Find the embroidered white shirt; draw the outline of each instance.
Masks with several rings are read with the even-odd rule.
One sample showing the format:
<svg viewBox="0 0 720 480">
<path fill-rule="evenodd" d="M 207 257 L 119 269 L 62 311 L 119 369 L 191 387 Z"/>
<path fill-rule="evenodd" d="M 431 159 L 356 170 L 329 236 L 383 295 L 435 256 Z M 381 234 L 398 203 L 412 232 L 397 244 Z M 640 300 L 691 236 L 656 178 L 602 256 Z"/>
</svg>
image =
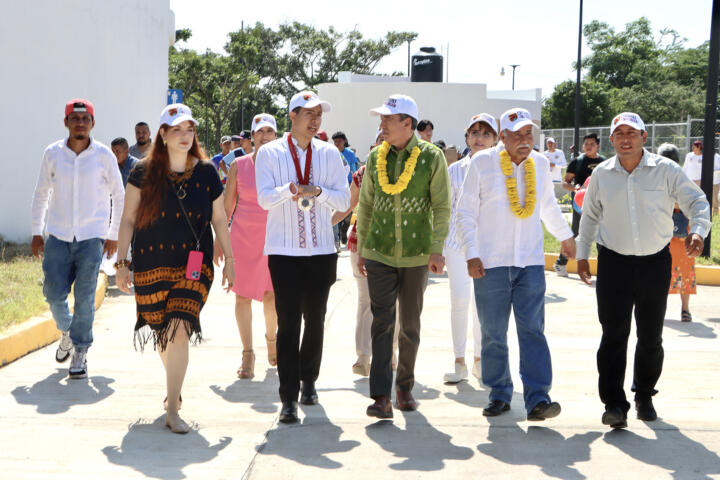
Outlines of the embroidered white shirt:
<svg viewBox="0 0 720 480">
<path fill-rule="evenodd" d="M 284 136 L 261 147 L 258 151 L 256 162 L 256 181 L 259 205 L 268 211 L 264 252 L 267 255 L 307 256 L 336 253 L 331 218 L 334 210 L 343 211 L 348 210 L 350 203 L 350 192 L 347 180 L 347 171 L 342 161 L 340 153 L 334 145 L 315 139 L 311 140 L 312 153 L 309 184 L 322 187 L 322 193 L 316 197 L 313 208 L 307 211 L 300 210 L 290 190 L 290 182 L 298 183 L 295 165 L 288 146 L 287 133 Z M 302 174 L 305 175 L 305 162 L 307 150 L 302 150 L 293 139 Z"/>
<path fill-rule="evenodd" d="M 450 248 L 457 251 L 462 250 L 457 238 L 456 222 L 455 221 L 457 215 L 456 212 L 458 202 L 462 188 L 463 183 L 469 167 L 471 159 L 469 154 L 458 161 L 452 164 L 448 168 L 448 173 L 450 178 L 451 196 L 451 215 L 449 223 L 449 232 L 444 244 L 445 248 Z"/>
<path fill-rule="evenodd" d="M 572 232 L 562 214 L 554 195 L 554 188 L 550 178 L 549 163 L 545 156 L 533 151 L 530 156 L 535 160 L 536 183 L 536 204 L 532 215 L 524 219 L 515 216 L 511 210 L 505 180 L 500 164 L 500 153 L 504 148 L 503 144 L 478 152 L 472 158 L 457 205 L 456 224 L 458 239 L 467 260 L 480 257 L 485 269 L 506 266 L 524 267 L 534 265 L 544 265 L 542 221 L 550 232 L 560 241 L 572 238 Z M 525 167 L 527 160 L 516 165 L 512 162 L 513 175 L 516 179 L 519 199 L 522 205 L 525 197 Z"/>
<path fill-rule="evenodd" d="M 67 242 L 87 240 L 93 238 L 117 240 L 119 227 L 124 201 L 124 187 L 116 158 L 110 148 L 92 139 L 89 147 L 78 155 L 71 150 L 64 139 L 53 143 L 45 149 L 32 202 L 32 235 L 42 235 L 47 213 L 47 233 Z"/>
</svg>

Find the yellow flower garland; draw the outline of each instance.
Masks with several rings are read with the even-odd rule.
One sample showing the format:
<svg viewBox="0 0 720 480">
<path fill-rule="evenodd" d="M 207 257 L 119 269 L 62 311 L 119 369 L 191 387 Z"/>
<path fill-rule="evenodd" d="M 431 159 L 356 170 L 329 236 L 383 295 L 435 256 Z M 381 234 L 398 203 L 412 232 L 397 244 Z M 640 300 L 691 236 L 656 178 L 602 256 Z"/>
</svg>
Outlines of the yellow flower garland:
<svg viewBox="0 0 720 480">
<path fill-rule="evenodd" d="M 506 178 L 505 182 L 512 212 L 519 218 L 528 218 L 533 214 L 536 202 L 536 186 L 535 165 L 534 161 L 530 156 L 526 159 L 524 168 L 525 170 L 525 189 L 526 187 L 524 207 L 520 205 L 516 179 L 513 175 L 512 162 L 510 156 L 505 149 L 500 154 L 500 163 L 502 171 Z"/>
<path fill-rule="evenodd" d="M 405 164 L 404 170 L 397 180 L 396 184 L 390 184 L 387 171 L 387 155 L 390 149 L 390 144 L 385 140 L 379 148 L 376 167 L 378 176 L 378 182 L 383 192 L 389 195 L 396 195 L 401 193 L 407 188 L 415 170 L 419 156 L 421 152 L 420 148 L 415 146 Z"/>
</svg>

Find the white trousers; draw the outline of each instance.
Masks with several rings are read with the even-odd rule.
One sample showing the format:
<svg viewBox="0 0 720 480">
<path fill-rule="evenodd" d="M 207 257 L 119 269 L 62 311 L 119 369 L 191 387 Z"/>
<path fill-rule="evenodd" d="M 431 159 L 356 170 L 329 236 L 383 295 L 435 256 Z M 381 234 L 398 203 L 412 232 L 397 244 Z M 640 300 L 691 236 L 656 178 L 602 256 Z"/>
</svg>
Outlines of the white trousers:
<svg viewBox="0 0 720 480">
<path fill-rule="evenodd" d="M 355 252 L 350 252 L 350 258 L 353 274 L 357 284 L 358 298 L 356 328 L 355 332 L 356 354 L 363 357 L 370 359 L 372 354 L 372 349 L 371 328 L 373 317 L 371 310 L 371 299 L 370 301 L 367 279 L 360 271 L 357 264 L 359 255 Z M 397 351 L 398 345 L 399 326 L 396 319 L 396 327 L 394 332 L 393 345 L 393 352 Z"/>
<path fill-rule="evenodd" d="M 455 358 L 464 358 L 466 349 L 468 320 L 468 309 L 472 304 L 473 320 L 474 356 L 479 358 L 481 349 L 481 333 L 476 304 L 474 300 L 472 279 L 468 274 L 466 261 L 462 253 L 454 249 L 446 247 L 443 252 L 446 260 L 446 267 L 448 271 L 451 305 L 451 327 L 453 342 L 453 346 Z"/>
</svg>

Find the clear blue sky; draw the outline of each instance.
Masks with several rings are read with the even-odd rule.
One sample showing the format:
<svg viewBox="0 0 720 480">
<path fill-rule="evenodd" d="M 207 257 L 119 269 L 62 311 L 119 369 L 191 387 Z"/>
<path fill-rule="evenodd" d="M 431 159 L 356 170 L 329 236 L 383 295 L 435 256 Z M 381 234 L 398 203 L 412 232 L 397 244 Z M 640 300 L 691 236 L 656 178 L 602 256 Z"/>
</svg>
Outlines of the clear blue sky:
<svg viewBox="0 0 720 480">
<path fill-rule="evenodd" d="M 502 64 L 520 64 L 516 72 L 516 89 L 541 88 L 545 97 L 551 93 L 555 85 L 575 76 L 571 66 L 577 54 L 578 0 L 558 0 L 542 1 L 528 0 L 487 2 L 482 0 L 412 1 L 365 0 L 357 2 L 318 0 L 304 2 L 283 0 L 264 3 L 232 0 L 169 0 L 176 17 L 176 28 L 191 28 L 194 36 L 185 46 L 201 51 L 207 48 L 221 53 L 228 32 L 239 30 L 242 20 L 247 25 L 258 21 L 271 26 L 295 20 L 322 28 L 332 26 L 341 31 L 357 28 L 365 37 L 378 38 L 390 30 L 419 32 L 418 39 L 410 46 L 413 54 L 422 46 L 434 46 L 439 50 L 449 45 L 449 81 L 463 83 L 485 83 L 493 90 L 511 89 L 511 75 L 500 76 Z M 584 23 L 596 20 L 605 21 L 619 30 L 628 22 L 643 16 L 648 17 L 656 34 L 663 27 L 675 29 L 686 39 L 688 46 L 696 46 L 709 39 L 711 0 L 656 0 L 652 2 L 620 0 L 586 0 L 584 4 Z M 402 46 L 379 64 L 378 72 L 407 71 L 407 46 Z M 585 47 L 582 55 L 589 53 Z"/>
</svg>

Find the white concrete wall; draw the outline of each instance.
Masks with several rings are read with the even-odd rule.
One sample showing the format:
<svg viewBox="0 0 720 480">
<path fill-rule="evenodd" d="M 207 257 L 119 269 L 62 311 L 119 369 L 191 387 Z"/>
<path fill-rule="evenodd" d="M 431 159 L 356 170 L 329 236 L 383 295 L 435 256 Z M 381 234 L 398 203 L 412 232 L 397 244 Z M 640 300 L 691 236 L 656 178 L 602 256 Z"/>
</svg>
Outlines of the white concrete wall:
<svg viewBox="0 0 720 480">
<path fill-rule="evenodd" d="M 322 127 L 330 135 L 338 130 L 344 131 L 347 135 L 352 147 L 357 148 L 359 157 L 364 160 L 379 125 L 379 118 L 369 116 L 369 110 L 382 104 L 389 95 L 396 93 L 408 94 L 416 101 L 421 119 L 430 119 L 435 127 L 432 141 L 443 140 L 449 145 L 454 143 L 461 152 L 465 147 L 464 130 L 471 117 L 479 112 L 487 112 L 499 118 L 501 113 L 512 107 L 520 107 L 528 109 L 538 125 L 540 124 L 541 102 L 541 94 L 539 89 L 515 94 L 515 99 L 499 98 L 489 98 L 485 84 L 468 84 L 405 82 L 401 83 L 390 82 L 363 83 L 331 83 L 319 85 L 318 93 L 321 99 L 329 101 L 332 105 L 332 111 L 324 115 Z"/>
<path fill-rule="evenodd" d="M 11 241 L 28 241 L 31 233 L 30 205 L 44 148 L 50 143 L 67 135 L 63 123 L 65 102 L 76 97 L 86 98 L 95 104 L 96 125 L 92 133 L 94 138 L 108 145 L 114 137 L 123 136 L 134 144 L 134 124 L 142 120 L 148 122 L 155 133 L 159 115 L 166 102 L 168 83 L 168 47 L 174 35 L 174 18 L 167 0 L 34 0 L 3 2 L 0 18 L 0 88 L 3 109 L 0 118 L 0 212 L 0 235 Z"/>
</svg>

